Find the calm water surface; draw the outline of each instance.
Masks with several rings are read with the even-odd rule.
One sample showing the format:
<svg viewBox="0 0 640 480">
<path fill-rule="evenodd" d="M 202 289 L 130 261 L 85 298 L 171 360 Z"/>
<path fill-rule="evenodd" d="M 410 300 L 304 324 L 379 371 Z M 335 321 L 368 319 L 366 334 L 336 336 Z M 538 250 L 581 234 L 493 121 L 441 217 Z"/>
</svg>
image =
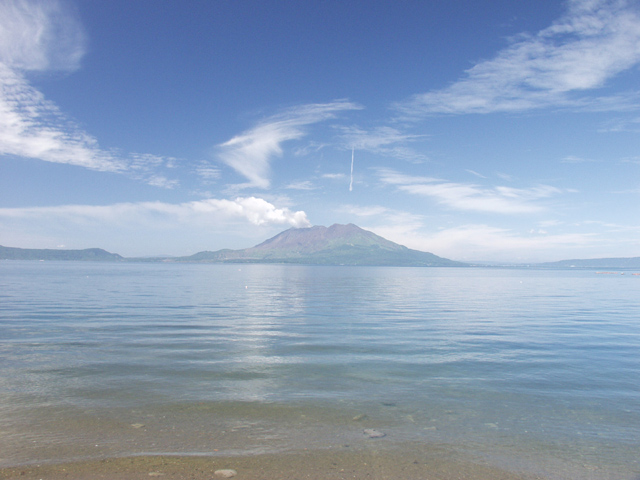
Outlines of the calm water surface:
<svg viewBox="0 0 640 480">
<path fill-rule="evenodd" d="M 396 448 L 403 443 L 443 446 L 496 465 L 553 478 L 640 479 L 640 275 L 598 275 L 596 271 L 428 268 L 317 267 L 266 265 L 187 265 L 0 261 L 0 466 L 114 455 L 168 453 L 212 455 L 289 451 L 304 448 Z M 371 440 L 362 430 L 374 428 L 387 436 Z"/>
</svg>

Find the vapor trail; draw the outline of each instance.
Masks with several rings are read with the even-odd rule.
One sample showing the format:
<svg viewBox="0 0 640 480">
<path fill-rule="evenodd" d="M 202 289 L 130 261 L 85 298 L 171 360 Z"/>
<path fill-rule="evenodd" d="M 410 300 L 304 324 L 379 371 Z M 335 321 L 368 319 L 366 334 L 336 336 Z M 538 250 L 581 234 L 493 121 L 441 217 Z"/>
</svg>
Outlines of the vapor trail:
<svg viewBox="0 0 640 480">
<path fill-rule="evenodd" d="M 354 148 L 352 148 L 351 170 L 350 183 L 349 187 L 349 191 L 352 191 L 353 183 L 353 175 L 354 157 Z"/>
</svg>

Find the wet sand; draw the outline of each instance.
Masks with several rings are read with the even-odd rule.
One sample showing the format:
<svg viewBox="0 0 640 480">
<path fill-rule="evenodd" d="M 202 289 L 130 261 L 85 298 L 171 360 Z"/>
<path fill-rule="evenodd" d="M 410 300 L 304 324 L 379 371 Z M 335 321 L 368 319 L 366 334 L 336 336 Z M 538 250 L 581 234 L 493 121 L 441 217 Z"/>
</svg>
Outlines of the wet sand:
<svg viewBox="0 0 640 480">
<path fill-rule="evenodd" d="M 383 480 L 388 479 L 425 480 L 535 480 L 543 477 L 528 476 L 500 470 L 480 462 L 471 462 L 466 459 L 458 458 L 456 454 L 436 449 L 431 451 L 405 450 L 401 452 L 373 451 L 321 451 L 224 457 L 210 456 L 144 456 L 103 459 L 57 464 L 20 466 L 0 469 L 0 479 L 75 480 L 95 479 L 128 480 L 157 478 L 162 480 L 177 479 L 199 480 L 233 478 L 239 480 L 321 480 L 344 479 Z M 225 477 L 224 473 L 234 475 Z"/>
</svg>

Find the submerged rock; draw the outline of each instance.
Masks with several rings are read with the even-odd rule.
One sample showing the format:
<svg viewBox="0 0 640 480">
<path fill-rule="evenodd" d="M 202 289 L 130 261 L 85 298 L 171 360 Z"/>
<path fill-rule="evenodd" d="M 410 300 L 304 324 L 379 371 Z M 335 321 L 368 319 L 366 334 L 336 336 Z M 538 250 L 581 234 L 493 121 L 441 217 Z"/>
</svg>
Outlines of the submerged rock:
<svg viewBox="0 0 640 480">
<path fill-rule="evenodd" d="M 237 475 L 237 471 L 232 469 L 221 469 L 215 471 L 214 474 L 219 477 L 225 478 L 229 478 L 233 477 Z"/>
<path fill-rule="evenodd" d="M 380 431 L 373 429 L 365 429 L 363 433 L 369 436 L 369 438 L 381 438 L 386 436 L 386 434 Z"/>
</svg>

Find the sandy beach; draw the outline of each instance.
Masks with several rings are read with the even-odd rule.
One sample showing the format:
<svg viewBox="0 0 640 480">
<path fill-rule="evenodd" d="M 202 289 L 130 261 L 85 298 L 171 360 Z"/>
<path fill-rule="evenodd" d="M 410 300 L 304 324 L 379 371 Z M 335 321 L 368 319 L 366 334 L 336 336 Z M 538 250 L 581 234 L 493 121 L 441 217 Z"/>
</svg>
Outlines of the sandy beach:
<svg viewBox="0 0 640 480">
<path fill-rule="evenodd" d="M 234 478 L 238 480 L 293 480 L 298 479 L 321 480 L 372 479 L 435 480 L 535 480 L 543 477 L 527 476 L 499 470 L 490 466 L 458 458 L 453 454 L 437 450 L 432 451 L 404 450 L 400 452 L 358 451 L 319 451 L 296 453 L 224 457 L 190 456 L 142 456 L 118 458 L 109 458 L 57 464 L 20 466 L 0 469 L 0 479 L 20 479 L 75 480 L 94 479 L 131 480 L 157 478 L 164 480 L 175 479 L 185 479 L 196 480 Z"/>
</svg>

